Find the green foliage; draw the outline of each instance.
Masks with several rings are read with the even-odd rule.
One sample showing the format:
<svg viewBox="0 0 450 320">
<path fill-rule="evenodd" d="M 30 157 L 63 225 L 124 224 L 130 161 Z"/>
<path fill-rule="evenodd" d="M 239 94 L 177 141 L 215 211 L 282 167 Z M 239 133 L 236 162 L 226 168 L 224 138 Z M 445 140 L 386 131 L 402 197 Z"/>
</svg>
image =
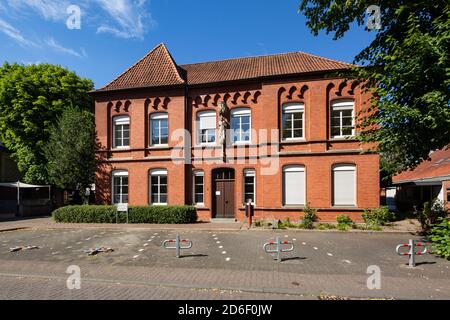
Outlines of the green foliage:
<svg viewBox="0 0 450 320">
<path fill-rule="evenodd" d="M 286 220 L 282 221 L 281 220 L 278 224 L 278 228 L 280 229 L 293 228 L 297 228 L 297 225 L 291 222 L 289 218 L 286 218 Z"/>
<path fill-rule="evenodd" d="M 43 149 L 48 162 L 47 169 L 49 177 L 49 182 L 62 189 L 70 189 L 79 190 L 83 198 L 84 196 L 84 190 L 94 183 L 95 175 L 95 131 L 94 116 L 90 112 L 81 110 L 73 107 L 68 107 L 63 113 L 56 124 L 50 128 L 49 140 Z"/>
<path fill-rule="evenodd" d="M 355 62 L 363 66 L 345 75 L 350 79 L 363 82 L 365 88 L 371 91 L 375 97 L 369 105 L 365 106 L 363 112 L 369 117 L 359 117 L 358 125 L 362 131 L 358 138 L 364 142 L 374 142 L 374 148 L 382 154 L 383 172 L 389 175 L 415 166 L 428 157 L 431 150 L 441 149 L 449 144 L 450 130 L 450 49 L 450 2 L 446 0 L 389 1 L 383 0 L 374 2 L 370 0 L 355 1 L 341 0 L 301 0 L 299 9 L 306 17 L 308 26 L 316 36 L 322 29 L 327 33 L 334 33 L 334 39 L 341 38 L 355 21 L 360 27 L 366 23 L 366 9 L 376 3 L 380 8 L 382 26 L 381 30 L 367 30 L 376 34 L 374 40 L 355 57 Z"/>
<path fill-rule="evenodd" d="M 317 223 L 316 229 L 321 230 L 336 229 L 337 227 L 336 225 L 329 223 L 319 223 L 318 225 Z"/>
<path fill-rule="evenodd" d="M 394 219 L 394 215 L 393 213 L 389 211 L 388 207 L 385 206 L 381 206 L 381 207 L 370 210 L 364 210 L 364 213 L 362 214 L 362 218 L 369 228 L 378 228 L 390 222 Z"/>
<path fill-rule="evenodd" d="M 129 223 L 136 224 L 144 223 L 159 224 L 174 224 L 195 223 L 197 220 L 197 215 L 196 208 L 192 206 L 129 206 Z M 116 206 L 103 206 L 83 205 L 81 206 L 69 206 L 60 208 L 53 211 L 52 216 L 56 222 L 71 223 L 116 223 Z M 126 214 L 120 213 L 118 216 L 118 222 L 122 223 L 126 223 Z"/>
<path fill-rule="evenodd" d="M 428 232 L 432 227 L 432 226 L 438 222 L 440 218 L 446 218 L 447 212 L 444 207 L 444 205 L 437 199 L 431 203 L 432 202 L 425 202 L 422 210 L 419 210 L 415 207 L 414 213 L 421 225 L 423 231 Z"/>
<path fill-rule="evenodd" d="M 450 260 L 450 220 L 447 218 L 439 218 L 439 223 L 434 225 L 431 230 L 431 234 L 430 238 L 433 243 L 433 253 L 441 256 L 449 260 Z"/>
<path fill-rule="evenodd" d="M 309 203 L 304 207 L 303 213 L 304 212 L 303 218 L 301 223 L 300 226 L 301 228 L 308 229 L 313 229 L 314 227 L 314 223 L 317 219 L 317 209 L 310 208 Z"/>
<path fill-rule="evenodd" d="M 91 80 L 81 78 L 73 72 L 56 65 L 44 64 L 26 66 L 17 64 L 4 64 L 0 69 L 0 138 L 8 149 L 12 152 L 12 156 L 16 161 L 20 171 L 24 172 L 24 181 L 30 183 L 49 183 L 46 163 L 47 163 L 43 150 L 49 138 L 51 128 L 62 114 L 64 110 L 70 107 L 78 107 L 82 110 L 93 111 L 93 101 L 86 93 L 94 88 Z"/>
<path fill-rule="evenodd" d="M 354 223 L 348 215 L 338 215 L 336 219 L 338 223 L 337 225 L 337 229 L 343 231 L 345 231 L 349 229 L 349 228 L 353 228 L 354 224 Z"/>
</svg>

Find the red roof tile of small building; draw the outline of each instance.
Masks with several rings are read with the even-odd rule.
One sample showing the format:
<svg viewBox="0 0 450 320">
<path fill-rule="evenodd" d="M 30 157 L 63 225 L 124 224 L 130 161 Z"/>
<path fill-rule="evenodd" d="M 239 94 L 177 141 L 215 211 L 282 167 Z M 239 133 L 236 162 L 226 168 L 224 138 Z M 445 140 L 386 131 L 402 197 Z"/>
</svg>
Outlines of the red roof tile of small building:
<svg viewBox="0 0 450 320">
<path fill-rule="evenodd" d="M 142 59 L 110 83 L 97 91 L 107 91 L 136 88 L 170 86 L 183 84 L 194 85 L 217 83 L 232 81 L 257 79 L 262 78 L 328 71 L 335 71 L 351 68 L 351 64 L 321 57 L 301 52 L 296 52 L 263 56 L 239 58 L 225 60 L 182 65 L 178 67 L 164 44 L 160 44 Z"/>
<path fill-rule="evenodd" d="M 425 160 L 414 169 L 412 170 L 405 171 L 397 175 L 392 178 L 394 184 L 405 182 L 411 182 L 420 180 L 433 178 L 446 176 L 450 176 L 450 148 L 444 149 L 437 151 L 433 152 L 430 156 L 430 160 Z"/>
</svg>

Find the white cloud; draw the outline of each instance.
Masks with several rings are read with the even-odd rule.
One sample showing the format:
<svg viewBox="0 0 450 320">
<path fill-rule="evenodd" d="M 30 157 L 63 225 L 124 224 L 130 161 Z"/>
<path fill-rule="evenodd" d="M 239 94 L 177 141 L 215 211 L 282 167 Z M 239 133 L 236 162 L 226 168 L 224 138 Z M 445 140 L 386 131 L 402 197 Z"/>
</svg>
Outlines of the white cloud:
<svg viewBox="0 0 450 320">
<path fill-rule="evenodd" d="M 0 32 L 4 33 L 6 35 L 14 40 L 21 45 L 24 46 L 30 47 L 31 46 L 37 47 L 38 45 L 34 42 L 31 40 L 25 38 L 20 31 L 5 21 L 1 19 L 0 20 Z"/>
<path fill-rule="evenodd" d="M 53 50 L 57 52 L 67 54 L 78 57 L 78 58 L 87 57 L 86 51 L 82 47 L 79 53 L 73 49 L 64 47 L 55 40 L 56 39 L 50 38 L 46 40 L 46 44 Z"/>
<path fill-rule="evenodd" d="M 143 39 L 148 26 L 149 27 L 153 27 L 156 25 L 156 21 L 152 19 L 150 13 L 145 10 L 144 5 L 146 4 L 146 0 L 96 0 L 105 12 L 107 12 L 117 25 L 118 26 L 103 25 L 97 28 L 97 33 L 111 33 L 122 38 L 138 38 Z"/>
<path fill-rule="evenodd" d="M 35 11 L 45 19 L 53 21 L 62 21 L 67 19 L 66 9 L 70 4 L 69 0 L 8 0 L 8 5 L 13 8 L 17 10 L 25 10 L 27 7 Z"/>
</svg>

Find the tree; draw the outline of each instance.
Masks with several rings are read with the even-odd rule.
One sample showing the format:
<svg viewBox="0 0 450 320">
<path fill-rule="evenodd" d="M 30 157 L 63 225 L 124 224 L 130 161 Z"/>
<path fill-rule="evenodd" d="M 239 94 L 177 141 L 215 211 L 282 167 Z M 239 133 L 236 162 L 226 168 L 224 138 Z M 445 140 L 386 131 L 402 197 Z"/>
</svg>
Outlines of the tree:
<svg viewBox="0 0 450 320">
<path fill-rule="evenodd" d="M 47 169 L 50 183 L 62 189 L 67 189 L 78 190 L 82 199 L 85 197 L 85 190 L 91 186 L 94 182 L 96 164 L 95 159 L 96 137 L 94 118 L 93 114 L 87 111 L 72 107 L 68 107 L 63 113 L 55 125 L 50 128 L 49 140 L 44 149 L 45 156 L 48 162 Z"/>
<path fill-rule="evenodd" d="M 430 151 L 448 147 L 450 141 L 450 2 L 446 0 L 376 0 L 302 0 L 299 9 L 306 17 L 308 26 L 315 36 L 323 29 L 327 34 L 334 33 L 334 39 L 341 38 L 355 21 L 360 26 L 365 23 L 365 13 L 370 5 L 379 5 L 381 15 L 381 29 L 370 31 L 377 33 L 372 43 L 356 56 L 354 62 L 361 64 L 346 76 L 364 82 L 364 88 L 373 92 L 374 98 L 370 107 L 365 110 L 370 115 L 359 121 L 362 132 L 358 139 L 364 142 L 374 142 L 383 159 L 383 169 L 390 174 L 414 167 L 429 156 Z"/>
<path fill-rule="evenodd" d="M 26 66 L 22 65 L 5 63 L 0 69 L 0 138 L 12 154 L 13 159 L 17 162 L 19 170 L 24 173 L 24 182 L 44 184 L 49 183 L 45 156 L 43 149 L 48 140 L 50 127 L 54 124 L 66 108 L 78 106 L 81 110 L 93 111 L 93 99 L 86 93 L 93 89 L 93 81 L 79 77 L 75 73 L 56 65 L 44 64 Z"/>
</svg>

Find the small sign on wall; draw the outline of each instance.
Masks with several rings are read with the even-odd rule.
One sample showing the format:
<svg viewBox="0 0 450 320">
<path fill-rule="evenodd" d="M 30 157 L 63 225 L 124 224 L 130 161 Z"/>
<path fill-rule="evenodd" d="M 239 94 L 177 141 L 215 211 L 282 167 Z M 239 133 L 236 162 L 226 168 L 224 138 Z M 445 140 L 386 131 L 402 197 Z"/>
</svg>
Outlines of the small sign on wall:
<svg viewBox="0 0 450 320">
<path fill-rule="evenodd" d="M 117 204 L 117 211 L 120 212 L 127 212 L 128 210 L 128 204 L 126 203 L 121 203 Z"/>
<path fill-rule="evenodd" d="M 216 193 L 216 196 L 220 196 L 221 194 L 221 192 L 220 191 L 216 191 L 215 195 Z"/>
</svg>

